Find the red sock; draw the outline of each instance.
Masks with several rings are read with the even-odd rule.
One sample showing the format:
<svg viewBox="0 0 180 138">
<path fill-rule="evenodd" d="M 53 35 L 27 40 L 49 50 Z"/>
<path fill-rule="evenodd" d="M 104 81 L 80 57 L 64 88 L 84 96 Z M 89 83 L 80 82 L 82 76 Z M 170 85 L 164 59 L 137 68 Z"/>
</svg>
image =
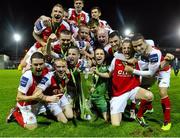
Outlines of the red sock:
<svg viewBox="0 0 180 138">
<path fill-rule="evenodd" d="M 146 111 L 146 107 L 147 101 L 143 99 L 142 98 L 140 105 L 137 115 L 138 118 L 143 117 L 144 112 Z"/>
<path fill-rule="evenodd" d="M 13 114 L 13 115 L 15 118 L 15 119 L 18 123 L 19 124 L 23 127 L 24 127 L 24 123 L 22 115 L 20 112 L 19 113 L 17 109 Z"/>
<path fill-rule="evenodd" d="M 151 110 L 152 108 L 152 101 L 151 101 L 147 103 L 146 106 L 147 110 Z"/>
<path fill-rule="evenodd" d="M 164 118 L 164 122 L 168 122 L 169 124 L 170 120 L 170 101 L 169 97 L 165 97 L 167 98 L 161 99 L 161 103 L 163 110 Z"/>
</svg>

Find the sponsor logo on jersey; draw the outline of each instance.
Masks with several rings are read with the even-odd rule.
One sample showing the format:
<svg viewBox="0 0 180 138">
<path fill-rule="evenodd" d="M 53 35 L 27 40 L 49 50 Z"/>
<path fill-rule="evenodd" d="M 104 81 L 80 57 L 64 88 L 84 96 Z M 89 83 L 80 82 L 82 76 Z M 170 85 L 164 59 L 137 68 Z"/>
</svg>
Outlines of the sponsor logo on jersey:
<svg viewBox="0 0 180 138">
<path fill-rule="evenodd" d="M 122 70 L 118 70 L 118 76 L 123 77 L 131 77 L 132 75 L 127 73 L 127 72 Z"/>
<path fill-rule="evenodd" d="M 20 81 L 22 87 L 26 87 L 27 83 L 29 79 L 23 76 L 21 79 L 21 83 Z"/>
<path fill-rule="evenodd" d="M 49 80 L 47 79 L 49 78 L 45 77 L 41 80 L 40 84 L 46 85 L 44 84 Z"/>
<path fill-rule="evenodd" d="M 149 56 L 149 61 L 152 63 L 158 62 L 158 55 L 157 54 L 153 54 Z"/>
<path fill-rule="evenodd" d="M 43 28 L 43 22 L 39 20 L 40 21 L 35 22 L 35 26 L 38 31 L 41 31 Z"/>
<path fill-rule="evenodd" d="M 29 118 L 29 121 L 33 121 L 34 119 L 33 115 L 32 117 L 31 115 Z"/>
<path fill-rule="evenodd" d="M 84 19 L 84 17 L 81 17 L 81 21 L 85 20 Z"/>
</svg>

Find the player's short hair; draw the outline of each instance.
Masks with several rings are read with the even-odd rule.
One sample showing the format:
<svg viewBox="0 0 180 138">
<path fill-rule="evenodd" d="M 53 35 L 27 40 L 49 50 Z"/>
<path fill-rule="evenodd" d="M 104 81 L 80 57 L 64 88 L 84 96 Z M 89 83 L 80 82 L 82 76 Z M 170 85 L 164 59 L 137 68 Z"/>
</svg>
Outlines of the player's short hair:
<svg viewBox="0 0 180 138">
<path fill-rule="evenodd" d="M 66 60 L 62 58 L 55 58 L 54 61 L 54 65 L 56 65 L 56 62 L 60 61 L 67 64 Z"/>
<path fill-rule="evenodd" d="M 84 0 L 74 0 L 74 2 L 78 1 L 82 1 L 84 4 Z"/>
<path fill-rule="evenodd" d="M 72 32 L 68 30 L 62 30 L 59 34 L 72 35 Z"/>
<path fill-rule="evenodd" d="M 32 63 L 32 59 L 36 58 L 41 59 L 43 59 L 45 62 L 45 58 L 43 54 L 39 52 L 36 52 L 32 54 L 30 59 Z"/>
<path fill-rule="evenodd" d="M 58 7 L 63 9 L 64 10 L 63 6 L 60 4 L 58 3 L 54 5 L 52 9 L 55 7 Z"/>
<path fill-rule="evenodd" d="M 125 38 L 124 40 L 123 38 L 122 44 L 127 43 L 131 43 L 131 39 L 127 38 Z"/>
<path fill-rule="evenodd" d="M 91 11 L 95 9 L 97 9 L 99 13 L 100 12 L 101 14 L 101 8 L 97 6 L 95 6 L 91 8 Z"/>
<path fill-rule="evenodd" d="M 79 55 L 80 53 L 79 48 L 77 46 L 73 45 L 69 47 L 68 50 L 69 51 L 71 49 L 75 49 L 78 53 Z"/>
<path fill-rule="evenodd" d="M 82 30 L 82 28 L 86 28 L 89 29 L 89 34 L 90 32 L 90 31 L 89 27 L 85 24 L 80 24 L 82 25 L 79 25 L 78 35 Z"/>
<path fill-rule="evenodd" d="M 79 27 L 78 33 L 82 28 L 88 28 L 89 29 L 87 25 L 85 24 L 81 24 Z"/>
<path fill-rule="evenodd" d="M 117 37 L 121 38 L 118 31 L 114 31 L 110 33 L 108 37 L 111 38 L 116 37 L 114 36 L 119 36 Z"/>
<path fill-rule="evenodd" d="M 131 39 L 131 43 L 133 41 L 138 41 L 136 40 L 143 39 L 144 41 L 144 36 L 142 34 L 138 33 L 137 33 L 133 35 Z"/>
</svg>

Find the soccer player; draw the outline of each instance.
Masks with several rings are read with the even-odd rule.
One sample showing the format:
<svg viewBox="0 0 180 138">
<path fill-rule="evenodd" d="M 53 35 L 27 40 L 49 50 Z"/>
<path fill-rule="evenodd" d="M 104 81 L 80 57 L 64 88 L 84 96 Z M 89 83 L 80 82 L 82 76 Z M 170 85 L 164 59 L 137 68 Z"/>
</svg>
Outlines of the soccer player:
<svg viewBox="0 0 180 138">
<path fill-rule="evenodd" d="M 112 63 L 111 62 L 114 57 L 118 57 L 121 52 L 119 49 L 120 48 L 121 48 L 122 43 L 122 39 L 117 31 L 115 31 L 111 32 L 108 36 L 108 44 L 105 45 L 104 49 L 108 55 L 109 56 L 108 61 L 108 62 Z"/>
<path fill-rule="evenodd" d="M 51 18 L 45 16 L 41 16 L 35 23 L 34 27 L 33 36 L 37 42 L 39 42 L 42 47 L 45 47 L 49 36 L 53 33 L 57 35 L 58 38 L 60 33 L 63 30 L 70 30 L 70 28 L 69 24 L 65 21 L 63 19 L 64 10 L 62 5 L 61 4 L 57 4 L 52 8 L 51 17 Z"/>
<path fill-rule="evenodd" d="M 69 47 L 73 44 L 72 35 L 72 33 L 71 32 L 67 30 L 62 30 L 64 31 L 60 32 L 59 39 L 54 33 L 49 36 L 47 46 L 46 44 L 45 51 L 46 51 L 45 54 L 52 56 L 54 58 L 60 58 L 60 57 L 65 59 L 67 55 L 67 51 Z"/>
<path fill-rule="evenodd" d="M 161 51 L 158 49 L 149 45 L 141 34 L 135 34 L 131 39 L 134 50 L 141 56 L 141 58 L 139 62 L 140 67 L 141 65 L 141 70 L 138 70 L 128 66 L 126 66 L 126 71 L 132 74 L 137 75 L 144 77 L 151 77 L 157 75 L 159 87 L 159 91 L 161 99 L 161 103 L 163 111 L 164 117 L 164 122 L 162 127 L 160 128 L 165 131 L 170 130 L 171 126 L 170 113 L 170 108 L 171 110 L 169 95 L 168 97 L 167 91 L 169 86 L 170 80 L 170 74 L 171 70 L 169 66 L 165 66 L 164 68 L 161 68 L 161 62 L 163 61 L 163 57 Z"/>
<path fill-rule="evenodd" d="M 91 8 L 91 18 L 96 19 L 97 19 L 99 23 L 99 27 L 107 28 L 111 29 L 111 28 L 105 20 L 101 20 L 100 18 L 101 14 L 101 10 L 100 7 L 94 6 L 96 7 Z"/>
<path fill-rule="evenodd" d="M 70 24 L 75 24 L 73 25 L 79 26 L 84 24 L 85 26 L 89 21 L 89 17 L 88 13 L 87 13 L 81 9 L 84 7 L 84 3 L 83 0 L 74 0 L 74 8 L 69 8 L 68 13 L 69 17 L 68 18 L 70 22 Z"/>
<path fill-rule="evenodd" d="M 80 52 L 78 47 L 74 46 L 73 46 L 68 49 L 68 54 L 67 58 L 68 64 L 68 69 L 70 70 L 71 76 L 71 77 L 67 85 L 68 91 L 67 90 L 68 96 L 70 100 L 73 105 L 74 111 L 74 116 L 76 117 L 80 117 L 80 100 L 85 100 L 83 99 L 82 99 L 80 90 L 81 90 L 80 86 L 81 82 L 80 75 L 80 70 L 85 70 L 88 64 L 88 62 L 85 62 L 84 59 L 80 59 Z M 83 105 L 82 103 L 81 105 Z"/>
<path fill-rule="evenodd" d="M 67 58 L 68 68 L 71 74 L 71 78 L 70 78 L 68 83 L 67 86 L 67 94 L 69 95 L 68 98 L 69 96 L 69 101 L 70 101 L 75 111 L 75 117 L 78 113 L 79 116 L 79 94 L 80 86 L 79 88 L 80 80 L 80 75 L 78 71 L 80 55 L 79 48 L 75 46 L 71 46 L 68 50 Z"/>
<path fill-rule="evenodd" d="M 32 54 L 36 52 L 41 52 L 41 45 L 37 44 L 39 43 L 34 43 L 33 47 L 32 45 L 31 47 L 23 58 L 20 62 L 20 64 L 18 66 L 18 70 L 21 71 L 22 71 L 23 74 L 26 70 L 29 70 L 31 66 L 31 62 L 30 59 Z"/>
<path fill-rule="evenodd" d="M 103 44 L 101 45 L 105 47 L 108 43 L 108 30 L 107 30 L 104 28 L 99 28 L 97 31 L 97 39 L 100 44 Z"/>
<path fill-rule="evenodd" d="M 60 94 L 51 96 L 46 96 L 41 92 L 35 93 L 34 91 L 38 83 L 40 82 L 44 75 L 48 73 L 48 72 L 47 68 L 44 68 L 44 57 L 42 53 L 36 52 L 31 56 L 31 60 L 32 66 L 31 64 L 31 69 L 26 71 L 21 77 L 20 84 L 18 88 L 18 93 L 16 98 L 17 102 L 16 107 L 13 109 L 11 111 L 6 121 L 9 122 L 13 120 L 11 119 L 15 119 L 18 123 L 21 126 L 30 130 L 35 129 L 37 126 L 36 114 L 37 114 L 40 108 L 41 107 L 42 107 L 39 101 L 52 102 L 57 101 L 59 98 Z"/>
<path fill-rule="evenodd" d="M 89 23 L 88 21 L 88 26 L 90 30 L 90 36 L 93 41 L 96 41 L 97 39 L 97 32 L 99 28 L 99 23 L 97 19 L 90 19 Z"/>
<path fill-rule="evenodd" d="M 91 101 L 94 106 L 97 107 L 98 111 L 100 111 L 100 114 L 101 112 L 105 121 L 108 121 L 109 118 L 108 113 L 108 105 L 107 100 L 109 99 L 108 96 L 108 84 L 107 79 L 100 77 L 99 76 L 95 74 L 94 77 L 94 88 L 91 92 Z M 95 56 L 96 66 L 98 71 L 104 73 L 108 71 L 108 66 L 106 64 L 106 59 L 105 61 L 106 56 L 105 55 L 105 50 L 104 52 L 103 48 L 97 48 L 95 51 Z"/>
<path fill-rule="evenodd" d="M 139 87 L 140 83 L 139 77 L 134 75 L 129 74 L 124 70 L 125 68 L 126 63 L 121 59 L 116 57 L 112 60 L 111 64 L 109 68 L 109 72 L 105 73 L 101 73 L 97 70 L 94 72 L 98 75 L 102 77 L 108 78 L 112 75 L 112 97 L 110 101 L 110 105 L 111 121 L 112 125 L 117 126 L 119 126 L 122 119 L 122 114 L 124 111 L 127 104 L 127 100 L 129 99 L 133 101 L 138 99 L 142 100 L 141 101 L 140 107 L 137 114 L 137 120 L 140 124 L 140 125 L 144 127 L 147 126 L 147 125 L 143 117 L 143 113 L 145 112 L 145 106 L 150 102 L 153 100 L 153 94 L 149 91 L 145 89 Z M 129 43 L 125 41 L 122 46 L 122 52 L 127 60 L 134 56 L 133 51 L 130 41 Z M 133 66 L 138 69 L 139 68 L 137 64 Z"/>
<path fill-rule="evenodd" d="M 55 71 L 54 72 L 50 72 L 46 75 L 44 77 L 38 85 L 35 91 L 36 92 L 42 92 L 47 95 L 63 94 L 63 96 L 59 98 L 58 102 L 54 102 L 48 103 L 48 107 L 52 113 L 57 119 L 57 120 L 61 122 L 66 123 L 68 122 L 68 119 L 72 119 L 73 117 L 73 112 L 69 102 L 66 96 L 67 92 L 67 84 L 69 80 L 70 76 L 70 74 L 67 74 L 67 62 L 63 59 L 62 59 L 59 58 L 54 60 L 54 67 Z"/>
<path fill-rule="evenodd" d="M 79 49 L 81 56 L 84 57 L 92 59 L 94 55 L 94 52 L 92 47 L 89 42 L 90 40 L 89 36 L 90 32 L 90 29 L 85 25 L 81 25 L 79 28 L 77 38 L 75 42 L 75 46 L 76 44 Z"/>
<path fill-rule="evenodd" d="M 121 37 L 120 37 L 118 32 L 117 31 L 113 31 L 115 32 L 110 33 L 108 37 L 108 42 L 109 44 L 104 47 L 106 48 L 104 48 L 107 53 L 111 56 L 114 57 L 112 56 L 116 56 L 116 54 L 115 53 L 120 50 L 119 49 L 121 46 L 122 41 Z"/>
</svg>

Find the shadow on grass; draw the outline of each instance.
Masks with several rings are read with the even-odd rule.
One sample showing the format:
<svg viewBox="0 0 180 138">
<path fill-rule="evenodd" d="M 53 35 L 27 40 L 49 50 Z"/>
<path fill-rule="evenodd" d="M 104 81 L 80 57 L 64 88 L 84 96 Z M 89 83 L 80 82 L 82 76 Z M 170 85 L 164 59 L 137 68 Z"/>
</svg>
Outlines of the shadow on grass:
<svg viewBox="0 0 180 138">
<path fill-rule="evenodd" d="M 47 126 L 51 125 L 51 122 L 43 122 L 42 121 L 38 122 L 38 125 L 41 126 Z"/>
<path fill-rule="evenodd" d="M 154 118 L 149 117 L 145 117 L 146 120 L 149 121 L 154 122 L 161 125 L 162 123 L 163 125 L 163 122 Z"/>
</svg>

